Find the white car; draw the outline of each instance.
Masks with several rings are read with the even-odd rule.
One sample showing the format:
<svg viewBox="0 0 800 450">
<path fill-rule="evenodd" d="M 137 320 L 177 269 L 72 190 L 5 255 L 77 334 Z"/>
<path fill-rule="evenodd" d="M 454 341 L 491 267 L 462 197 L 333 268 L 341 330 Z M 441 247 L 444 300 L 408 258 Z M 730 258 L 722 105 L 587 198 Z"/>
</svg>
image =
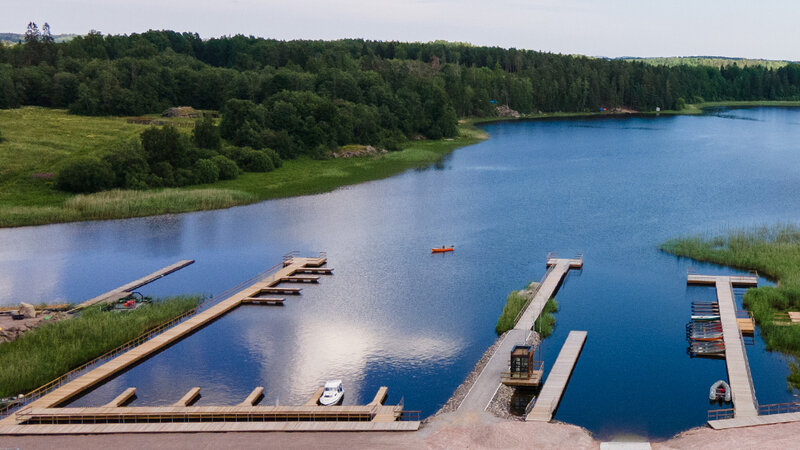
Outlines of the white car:
<svg viewBox="0 0 800 450">
<path fill-rule="evenodd" d="M 341 401 L 343 397 L 343 393 L 342 380 L 330 380 L 325 383 L 324 390 L 322 395 L 319 400 L 319 403 L 324 406 L 329 406 L 337 404 Z"/>
</svg>

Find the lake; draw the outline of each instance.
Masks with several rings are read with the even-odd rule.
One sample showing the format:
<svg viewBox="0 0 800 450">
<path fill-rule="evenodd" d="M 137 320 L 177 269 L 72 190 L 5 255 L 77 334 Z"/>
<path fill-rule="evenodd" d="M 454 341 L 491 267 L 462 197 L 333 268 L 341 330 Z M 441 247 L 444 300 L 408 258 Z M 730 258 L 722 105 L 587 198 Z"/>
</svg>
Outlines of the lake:
<svg viewBox="0 0 800 450">
<path fill-rule="evenodd" d="M 281 261 L 281 255 L 293 250 L 309 256 L 325 250 L 335 274 L 316 285 L 305 285 L 301 297 L 289 297 L 284 307 L 244 306 L 75 401 L 75 406 L 106 403 L 129 386 L 138 387 L 136 405 L 173 404 L 194 385 L 203 388 L 199 404 L 238 404 L 257 386 L 265 386 L 264 404 L 302 404 L 326 379 L 343 378 L 347 404 L 368 402 L 382 384 L 389 387 L 389 403 L 404 401 L 405 407 L 430 415 L 445 403 L 495 337 L 494 326 L 509 293 L 544 275 L 547 252 L 585 253 L 584 270 L 569 275 L 556 297 L 560 305 L 555 332 L 542 346 L 545 368 L 549 370 L 569 330 L 588 330 L 587 341 L 555 419 L 586 427 L 602 440 L 629 434 L 659 439 L 706 422 L 708 386 L 726 376 L 725 361 L 691 358 L 686 354 L 685 329 L 692 301 L 715 299 L 714 288 L 685 286 L 686 270 L 692 265 L 702 272 L 731 273 L 730 269 L 682 260 L 657 251 L 665 239 L 690 234 L 722 232 L 729 228 L 797 221 L 800 208 L 800 110 L 777 108 L 715 110 L 701 116 L 561 120 L 487 124 L 491 139 L 456 151 L 435 166 L 318 195 L 278 200 L 224 210 L 157 217 L 0 230 L 0 305 L 28 302 L 77 301 L 90 298 L 181 259 L 197 259 L 195 264 L 141 289 L 144 294 L 158 296 L 188 293 L 217 294 Z M 786 384 L 787 357 L 766 351 L 759 336 L 747 350 L 760 404 L 793 401 Z M 431 255 L 430 247 L 455 244 L 454 253 Z"/>
</svg>

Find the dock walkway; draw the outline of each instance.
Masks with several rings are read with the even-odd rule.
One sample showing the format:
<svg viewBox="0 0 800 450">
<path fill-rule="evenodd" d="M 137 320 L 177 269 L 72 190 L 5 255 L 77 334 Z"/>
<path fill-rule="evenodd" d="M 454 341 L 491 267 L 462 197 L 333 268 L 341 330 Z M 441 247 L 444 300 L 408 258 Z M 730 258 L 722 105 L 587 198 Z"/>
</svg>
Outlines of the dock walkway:
<svg viewBox="0 0 800 450">
<path fill-rule="evenodd" d="M 78 310 L 103 302 L 113 302 L 128 295 L 136 289 L 153 282 L 185 267 L 194 263 L 194 260 L 183 260 L 161 269 L 146 276 L 105 293 L 83 302 L 77 305 L 72 311 Z"/>
<path fill-rule="evenodd" d="M 291 276 L 299 270 L 308 267 L 320 267 L 326 263 L 326 257 L 312 258 L 300 258 L 296 257 L 291 259 L 281 268 L 269 276 L 237 292 L 204 311 L 191 317 L 158 335 L 58 388 L 27 405 L 24 409 L 53 408 L 63 404 L 121 372 L 196 331 L 237 307 L 250 298 L 259 296 L 262 289 L 272 287 L 278 284 L 282 278 Z M 0 421 L 0 425 L 17 425 L 16 414 L 12 414 Z"/>
<path fill-rule="evenodd" d="M 550 421 L 562 397 L 575 365 L 584 345 L 587 335 L 587 331 L 570 331 L 568 336 L 550 372 L 542 389 L 536 399 L 534 407 L 526 417 L 526 421 Z"/>
<path fill-rule="evenodd" d="M 525 342 L 531 332 L 534 322 L 541 312 L 545 304 L 555 293 L 568 271 L 573 268 L 582 268 L 583 260 L 557 258 L 548 256 L 547 263 L 548 270 L 535 295 L 527 308 L 522 314 L 514 329 L 508 331 L 490 359 L 459 406 L 458 411 L 484 411 L 490 403 L 501 383 L 502 373 L 508 371 L 509 365 L 509 355 L 514 346 Z"/>
<path fill-rule="evenodd" d="M 687 275 L 687 284 L 715 284 L 725 347 L 725 356 L 729 382 L 733 399 L 734 419 L 753 418 L 758 416 L 758 406 L 746 352 L 736 317 L 736 306 L 733 291 L 733 286 L 757 286 L 758 278 L 754 276 L 717 276 L 691 274 Z"/>
</svg>

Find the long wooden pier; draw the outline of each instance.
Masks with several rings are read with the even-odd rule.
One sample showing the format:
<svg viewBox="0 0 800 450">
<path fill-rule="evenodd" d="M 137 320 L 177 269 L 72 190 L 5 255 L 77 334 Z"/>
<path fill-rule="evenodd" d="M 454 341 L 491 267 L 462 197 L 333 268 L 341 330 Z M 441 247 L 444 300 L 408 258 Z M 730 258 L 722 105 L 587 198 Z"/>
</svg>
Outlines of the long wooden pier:
<svg viewBox="0 0 800 450">
<path fill-rule="evenodd" d="M 757 286 L 758 278 L 754 276 L 720 276 L 689 274 L 687 278 L 687 284 L 715 285 L 725 348 L 725 356 L 729 382 L 731 389 L 734 411 L 734 418 L 744 419 L 758 416 L 758 406 L 746 352 L 736 316 L 737 309 L 733 292 L 733 286 Z"/>
<path fill-rule="evenodd" d="M 550 372 L 540 393 L 537 397 L 533 408 L 526 417 L 526 421 L 550 421 L 562 397 L 575 365 L 584 345 L 587 335 L 587 331 L 570 331 L 568 336 Z"/>
<path fill-rule="evenodd" d="M 509 355 L 514 346 L 526 341 L 537 318 L 543 309 L 545 304 L 554 294 L 570 269 L 583 268 L 583 257 L 568 259 L 558 258 L 551 254 L 547 259 L 546 264 L 548 269 L 535 295 L 513 329 L 508 331 L 458 408 L 459 411 L 484 411 L 490 403 L 501 383 L 502 373 L 509 370 Z"/>
<path fill-rule="evenodd" d="M 326 257 L 322 256 L 316 258 L 305 258 L 295 257 L 285 260 L 282 268 L 264 278 L 226 298 L 202 312 L 180 323 L 149 340 L 69 382 L 25 406 L 25 410 L 31 409 L 54 408 L 64 404 L 87 390 L 97 386 L 111 377 L 123 371 L 208 324 L 242 304 L 252 302 L 252 298 L 260 297 L 262 290 L 279 284 L 281 279 L 294 275 L 298 270 L 308 267 L 320 267 L 326 263 Z M 16 425 L 18 412 L 0 421 L 0 425 Z"/>
<path fill-rule="evenodd" d="M 163 268 L 146 276 L 105 293 L 83 302 L 77 305 L 72 311 L 79 310 L 101 302 L 113 302 L 128 295 L 135 290 L 154 281 L 194 263 L 194 260 L 182 260 Z"/>
<path fill-rule="evenodd" d="M 547 301 L 552 298 L 567 273 L 571 269 L 581 269 L 583 266 L 583 257 L 578 258 L 568 259 L 548 256 L 547 263 L 548 271 L 543 281 L 539 287 L 532 301 L 515 326 L 515 329 L 526 330 L 530 330 L 538 317 L 541 313 Z"/>
</svg>

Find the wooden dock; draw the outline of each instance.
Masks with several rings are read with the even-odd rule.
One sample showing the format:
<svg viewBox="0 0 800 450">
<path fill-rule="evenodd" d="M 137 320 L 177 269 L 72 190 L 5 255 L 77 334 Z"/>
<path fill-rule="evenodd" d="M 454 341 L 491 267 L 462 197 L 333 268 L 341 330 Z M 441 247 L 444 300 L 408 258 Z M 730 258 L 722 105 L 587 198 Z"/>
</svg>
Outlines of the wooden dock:
<svg viewBox="0 0 800 450">
<path fill-rule="evenodd" d="M 526 417 L 526 421 L 550 421 L 559 404 L 578 358 L 583 348 L 587 335 L 587 331 L 570 331 L 568 336 L 548 376 L 542 389 L 536 399 L 534 407 Z"/>
<path fill-rule="evenodd" d="M 583 266 L 583 257 L 578 258 L 568 259 L 548 256 L 547 263 L 548 271 L 529 306 L 522 315 L 516 325 L 514 329 L 526 330 L 530 330 L 543 309 L 547 301 L 552 298 L 567 273 L 572 269 L 581 269 Z"/>
<path fill-rule="evenodd" d="M 758 416 L 758 407 L 746 352 L 736 315 L 737 308 L 733 291 L 733 286 L 757 286 L 758 276 L 717 276 L 690 274 L 687 277 L 687 284 L 695 284 L 712 285 L 716 286 L 717 301 L 719 308 L 725 346 L 725 356 L 729 382 L 731 389 L 735 418 L 748 418 Z"/>
<path fill-rule="evenodd" d="M 194 263 L 194 260 L 182 260 L 171 265 L 161 269 L 146 276 L 93 298 L 85 301 L 77 305 L 72 311 L 76 311 L 101 302 L 110 303 L 125 297 L 135 290 L 154 281 Z"/>
<path fill-rule="evenodd" d="M 545 304 L 555 293 L 569 270 L 583 267 L 583 257 L 568 259 L 558 258 L 550 254 L 546 261 L 548 269 L 538 289 L 530 303 L 520 317 L 514 329 L 509 330 L 482 371 L 458 408 L 459 411 L 484 411 L 490 403 L 501 383 L 503 373 L 509 371 L 509 361 L 510 353 L 514 346 L 524 342 L 530 334 L 535 321 L 543 309 Z"/>
<path fill-rule="evenodd" d="M 307 267 L 320 267 L 326 263 L 326 258 L 322 256 L 317 258 L 300 258 L 296 257 L 284 262 L 283 266 L 274 273 L 222 300 L 218 303 L 180 323 L 147 341 L 65 384 L 27 405 L 23 409 L 41 409 L 54 408 L 68 402 L 87 390 L 97 386 L 117 374 L 131 367 L 210 323 L 239 306 L 248 298 L 258 298 L 264 289 L 276 286 L 281 278 L 292 276 L 297 270 Z M 17 412 L 0 421 L 0 426 L 17 424 Z"/>
</svg>

